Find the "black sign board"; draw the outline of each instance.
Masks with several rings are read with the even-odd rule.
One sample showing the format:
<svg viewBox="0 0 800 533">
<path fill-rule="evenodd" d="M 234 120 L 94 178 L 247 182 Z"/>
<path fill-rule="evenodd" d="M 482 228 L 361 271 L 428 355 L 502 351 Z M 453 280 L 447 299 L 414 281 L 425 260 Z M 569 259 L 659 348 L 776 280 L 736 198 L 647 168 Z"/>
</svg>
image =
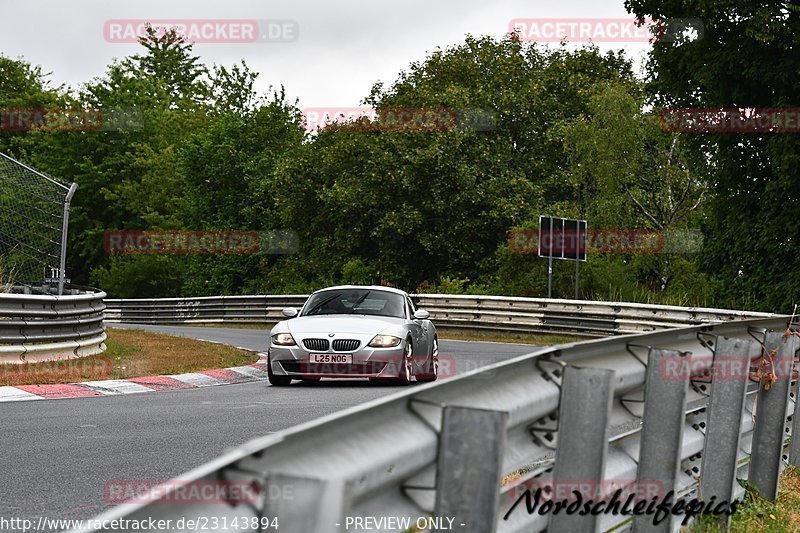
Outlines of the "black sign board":
<svg viewBox="0 0 800 533">
<path fill-rule="evenodd" d="M 587 258 L 586 244 L 587 238 L 587 221 L 546 216 L 540 216 L 540 221 L 538 239 L 538 255 L 542 257 L 586 262 Z"/>
</svg>

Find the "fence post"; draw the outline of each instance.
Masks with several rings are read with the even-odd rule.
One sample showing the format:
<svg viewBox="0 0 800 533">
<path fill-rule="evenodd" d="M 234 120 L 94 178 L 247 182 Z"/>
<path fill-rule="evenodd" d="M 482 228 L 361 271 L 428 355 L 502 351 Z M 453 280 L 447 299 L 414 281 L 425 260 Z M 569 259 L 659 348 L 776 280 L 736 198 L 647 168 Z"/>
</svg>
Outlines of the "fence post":
<svg viewBox="0 0 800 533">
<path fill-rule="evenodd" d="M 78 187 L 77 183 L 72 183 L 67 193 L 64 201 L 62 222 L 61 245 L 59 263 L 58 296 L 62 295 L 65 282 L 66 256 L 67 239 L 69 223 L 70 205 L 72 199 Z"/>
<path fill-rule="evenodd" d="M 763 498 L 774 501 L 777 495 L 781 462 L 786 434 L 785 426 L 794 357 L 798 341 L 797 336 L 791 335 L 784 337 L 782 332 L 768 331 L 765 336 L 764 348 L 768 355 L 772 355 L 772 365 L 768 363 L 767 371 L 762 371 L 765 377 L 771 368 L 776 376 L 770 386 L 763 376 L 759 386 L 755 411 L 755 423 L 748 476 L 749 480 Z"/>
<path fill-rule="evenodd" d="M 557 447 L 553 479 L 553 500 L 573 497 L 572 490 L 583 492 L 583 487 L 592 487 L 592 494 L 581 494 L 584 500 L 602 498 L 605 463 L 607 457 L 609 420 L 614 393 L 614 371 L 610 369 L 583 367 L 565 367 L 562 385 L 559 412 L 559 423 Z M 593 532 L 597 530 L 601 516 L 588 513 L 582 517 L 579 513 L 567 514 L 562 511 L 551 515 L 548 530 L 556 532 L 563 531 Z"/>
<path fill-rule="evenodd" d="M 724 337 L 717 337 L 712 370 L 711 394 L 708 410 L 705 442 L 703 449 L 700 482 L 700 500 L 709 501 L 714 498 L 719 502 L 732 502 L 733 498 L 740 442 L 741 430 L 749 373 L 750 359 L 756 352 L 757 344 L 751 341 Z M 729 517 L 723 517 L 724 522 L 729 522 Z"/>
<path fill-rule="evenodd" d="M 648 364 L 646 372 L 645 399 L 640 445 L 637 479 L 637 488 L 658 485 L 661 498 L 674 489 L 681 462 L 683 433 L 686 413 L 686 398 L 689 381 L 689 365 L 685 363 L 685 355 L 676 351 L 651 348 L 649 352 Z M 672 515 L 667 516 L 660 524 L 655 524 L 653 515 L 636 515 L 633 521 L 633 532 L 672 532 Z"/>
<path fill-rule="evenodd" d="M 502 473 L 502 463 L 508 414 L 503 412 L 456 406 L 447 406 L 443 409 L 436 480 L 435 516 L 453 518 L 453 526 L 461 533 L 485 533 L 494 532 L 496 528 L 499 499 L 499 489 Z"/>
</svg>

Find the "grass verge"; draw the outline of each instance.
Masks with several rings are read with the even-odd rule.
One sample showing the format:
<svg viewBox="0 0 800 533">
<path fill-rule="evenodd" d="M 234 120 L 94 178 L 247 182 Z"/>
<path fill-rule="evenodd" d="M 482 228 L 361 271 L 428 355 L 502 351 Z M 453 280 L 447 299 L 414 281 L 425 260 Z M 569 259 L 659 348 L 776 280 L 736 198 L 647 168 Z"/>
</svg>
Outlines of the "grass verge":
<svg viewBox="0 0 800 533">
<path fill-rule="evenodd" d="M 786 468 L 781 478 L 778 498 L 774 503 L 758 497 L 749 487 L 746 494 L 744 503 L 737 510 L 731 520 L 729 531 L 735 533 L 792 533 L 800 531 L 800 468 L 791 466 Z M 698 521 L 692 529 L 692 533 L 716 533 L 726 531 L 712 519 L 705 518 Z"/>
<path fill-rule="evenodd" d="M 107 351 L 101 354 L 83 358 L 59 361 L 14 365 L 0 364 L 0 385 L 54 384 L 107 379 L 121 379 L 153 375 L 166 375 L 252 364 L 258 360 L 258 354 L 225 345 L 146 331 L 108 328 Z"/>
</svg>

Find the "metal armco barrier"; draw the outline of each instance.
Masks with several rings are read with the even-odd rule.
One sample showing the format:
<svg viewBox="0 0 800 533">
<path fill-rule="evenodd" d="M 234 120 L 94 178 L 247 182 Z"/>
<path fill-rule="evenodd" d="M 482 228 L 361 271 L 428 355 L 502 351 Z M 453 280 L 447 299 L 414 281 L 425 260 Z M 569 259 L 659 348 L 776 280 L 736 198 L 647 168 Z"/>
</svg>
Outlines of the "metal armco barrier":
<svg viewBox="0 0 800 533">
<path fill-rule="evenodd" d="M 431 317 L 439 327 L 480 329 L 490 331 L 533 333 L 566 333 L 590 337 L 652 331 L 675 327 L 753 318 L 769 318 L 772 314 L 701 308 L 689 308 L 628 303 L 490 296 L 421 294 L 413 297 L 419 306 L 431 312 Z M 215 323 L 273 323 L 283 319 L 281 309 L 288 307 L 300 307 L 307 300 L 307 295 L 284 295 L 280 296 L 236 296 L 127 300 L 107 300 L 106 320 L 112 322 L 171 324 Z"/>
<path fill-rule="evenodd" d="M 551 347 L 439 382 L 424 385 L 251 441 L 155 490 L 149 498 L 113 508 L 81 531 L 135 531 L 130 520 L 172 520 L 162 531 L 184 531 L 188 521 L 216 520 L 219 529 L 236 522 L 236 531 L 273 531 L 270 520 L 276 519 L 281 533 L 327 533 L 351 530 L 355 520 L 369 520 L 369 531 L 415 531 L 407 526 L 430 517 L 434 531 L 525 533 L 540 531 L 605 531 L 618 527 L 640 531 L 677 531 L 685 515 L 669 516 L 657 525 L 650 518 L 610 513 L 593 516 L 540 513 L 535 499 L 525 500 L 540 487 L 549 487 L 554 494 L 577 483 L 603 487 L 603 497 L 614 488 L 650 487 L 658 498 L 673 490 L 676 498 L 717 502 L 743 496 L 737 478 L 749 478 L 763 495 L 772 498 L 783 461 L 798 462 L 798 443 L 790 440 L 792 414 L 797 419 L 790 372 L 798 346 L 797 335 L 785 336 L 788 316 L 718 323 L 600 339 Z M 180 499 L 179 492 L 195 483 L 244 482 L 259 487 L 259 499 L 204 504 Z M 762 355 L 762 345 L 773 352 L 777 378 L 769 388 L 748 380 L 748 362 Z M 696 377 L 711 369 L 714 379 Z"/>
<path fill-rule="evenodd" d="M 103 317 L 105 292 L 99 291 L 83 292 L 75 290 L 75 294 L 61 295 L 0 293 L 0 363 L 34 363 L 94 355 L 104 351 L 106 336 Z"/>
<path fill-rule="evenodd" d="M 286 318 L 281 315 L 281 310 L 286 307 L 300 307 L 307 300 L 307 295 L 289 295 L 287 296 L 230 296 L 183 298 L 105 300 L 106 308 L 105 316 L 108 322 L 167 324 L 222 323 L 255 323 L 260 324 L 273 323 Z"/>
</svg>

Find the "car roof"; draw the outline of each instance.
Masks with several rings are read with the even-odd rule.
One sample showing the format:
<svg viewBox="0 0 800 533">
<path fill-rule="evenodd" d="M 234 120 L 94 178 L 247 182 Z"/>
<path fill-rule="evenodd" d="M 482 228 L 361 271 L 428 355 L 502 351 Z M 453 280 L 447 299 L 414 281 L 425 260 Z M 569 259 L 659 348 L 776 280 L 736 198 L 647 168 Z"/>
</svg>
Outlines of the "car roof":
<svg viewBox="0 0 800 533">
<path fill-rule="evenodd" d="M 395 293 L 404 296 L 409 296 L 406 292 L 392 287 L 369 285 L 371 286 L 361 285 L 341 285 L 339 286 L 335 286 L 329 287 L 315 291 L 314 293 L 332 290 L 364 289 L 372 290 L 376 290 Z"/>
</svg>

